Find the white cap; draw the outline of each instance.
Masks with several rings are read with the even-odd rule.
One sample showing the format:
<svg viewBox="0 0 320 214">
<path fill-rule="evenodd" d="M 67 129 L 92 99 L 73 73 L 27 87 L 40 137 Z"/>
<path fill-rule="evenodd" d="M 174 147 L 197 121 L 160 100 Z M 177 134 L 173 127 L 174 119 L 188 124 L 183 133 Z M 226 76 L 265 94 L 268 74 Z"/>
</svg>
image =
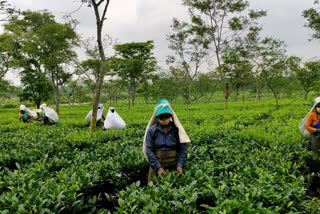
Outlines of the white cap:
<svg viewBox="0 0 320 214">
<path fill-rule="evenodd" d="M 26 110 L 26 106 L 24 105 L 20 105 L 20 110 L 26 111 L 24 110 Z"/>
<path fill-rule="evenodd" d="M 320 97 L 316 97 L 318 98 L 315 98 L 315 102 L 316 104 L 320 103 Z"/>
<path fill-rule="evenodd" d="M 46 104 L 44 103 L 40 105 L 40 109 L 44 109 L 42 108 L 46 107 Z"/>
</svg>

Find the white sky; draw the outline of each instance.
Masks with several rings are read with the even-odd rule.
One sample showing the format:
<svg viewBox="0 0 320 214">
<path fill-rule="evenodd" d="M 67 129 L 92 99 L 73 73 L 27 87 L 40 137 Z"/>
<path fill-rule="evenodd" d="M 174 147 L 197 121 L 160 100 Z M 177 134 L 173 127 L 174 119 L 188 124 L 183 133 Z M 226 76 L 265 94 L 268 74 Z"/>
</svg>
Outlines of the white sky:
<svg viewBox="0 0 320 214">
<path fill-rule="evenodd" d="M 186 10 L 181 4 L 181 0 L 111 0 L 107 17 L 104 27 L 104 32 L 110 34 L 122 43 L 131 42 L 143 42 L 149 40 L 154 40 L 155 44 L 155 55 L 157 58 L 160 66 L 165 66 L 165 59 L 170 53 L 166 39 L 166 34 L 170 33 L 170 26 L 173 16 L 181 19 L 188 20 Z M 311 37 L 312 32 L 304 27 L 305 20 L 301 15 L 303 10 L 313 7 L 314 0 L 249 0 L 251 8 L 267 10 L 268 16 L 260 20 L 263 27 L 263 35 L 277 38 L 285 42 L 287 46 L 288 55 L 293 55 L 301 57 L 305 60 L 309 60 L 319 55 L 318 50 L 320 41 L 308 41 Z M 22 10 L 40 10 L 47 9 L 55 15 L 57 20 L 63 22 L 62 18 L 65 14 L 75 10 L 80 4 L 80 0 L 8 0 L 14 5 Z M 82 36 L 96 36 L 96 28 L 93 8 L 89 8 L 84 6 L 72 16 L 80 22 L 77 30 Z M 19 85 L 17 74 L 10 73 L 6 78 Z"/>
</svg>

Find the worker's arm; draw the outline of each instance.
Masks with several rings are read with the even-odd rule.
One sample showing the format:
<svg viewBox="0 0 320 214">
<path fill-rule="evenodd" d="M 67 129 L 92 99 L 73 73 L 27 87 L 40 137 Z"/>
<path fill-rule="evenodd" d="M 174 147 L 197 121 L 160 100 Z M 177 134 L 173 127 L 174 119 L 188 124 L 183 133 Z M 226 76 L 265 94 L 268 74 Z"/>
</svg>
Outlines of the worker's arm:
<svg viewBox="0 0 320 214">
<path fill-rule="evenodd" d="M 156 170 L 160 168 L 161 167 L 160 163 L 156 157 L 154 152 L 153 143 L 152 135 L 154 131 L 153 131 L 149 128 L 147 132 L 146 141 L 146 153 L 150 164 L 153 169 Z"/>
<path fill-rule="evenodd" d="M 187 143 L 179 143 L 178 148 L 178 160 L 177 167 L 181 167 L 181 168 L 185 167 L 187 159 Z"/>
</svg>

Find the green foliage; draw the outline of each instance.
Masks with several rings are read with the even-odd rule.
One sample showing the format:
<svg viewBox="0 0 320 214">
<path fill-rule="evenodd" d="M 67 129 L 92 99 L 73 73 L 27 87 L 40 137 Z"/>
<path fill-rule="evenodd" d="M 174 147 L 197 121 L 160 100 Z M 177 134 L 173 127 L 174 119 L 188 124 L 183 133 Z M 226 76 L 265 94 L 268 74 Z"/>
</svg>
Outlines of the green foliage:
<svg viewBox="0 0 320 214">
<path fill-rule="evenodd" d="M 307 24 L 304 25 L 314 31 L 314 33 L 312 36 L 313 38 L 318 39 L 320 38 L 320 24 L 319 26 L 320 20 L 320 16 L 319 9 L 317 8 L 309 8 L 311 9 L 304 10 L 302 14 L 303 17 L 307 19 Z M 316 0 L 315 3 L 315 4 L 319 4 L 319 1 Z"/>
<path fill-rule="evenodd" d="M 112 58 L 110 63 L 111 69 L 111 75 L 118 77 L 121 81 L 122 85 L 127 88 L 128 94 L 129 108 L 130 106 L 130 101 L 134 105 L 136 91 L 140 84 L 147 82 L 150 78 L 152 73 L 156 70 L 156 60 L 153 54 L 154 45 L 153 41 L 146 41 L 148 42 L 119 44 L 114 46 L 115 53 L 115 57 Z"/>
<path fill-rule="evenodd" d="M 173 51 L 175 55 L 167 56 L 167 62 L 170 66 L 170 72 L 174 79 L 178 82 L 178 86 L 180 91 L 183 96 L 185 103 L 191 103 L 192 89 L 192 85 L 193 81 L 197 78 L 201 64 L 205 61 L 204 57 L 209 53 L 207 51 L 209 42 L 206 38 L 202 29 L 200 30 L 194 27 L 192 24 L 184 22 L 174 18 L 172 22 L 170 34 L 166 37 L 169 42 L 169 48 Z M 195 17 L 192 19 L 192 23 L 196 23 L 201 24 L 202 20 Z"/>
<path fill-rule="evenodd" d="M 7 21 L 11 19 L 11 18 L 19 13 L 19 11 L 14 8 L 13 5 L 12 5 L 6 0 L 1 0 L 0 3 L 0 22 L 5 21 Z"/>
<path fill-rule="evenodd" d="M 253 66 L 250 60 L 250 55 L 249 50 L 245 48 L 243 44 L 240 41 L 233 46 L 235 47 L 232 47 L 226 48 L 222 57 L 223 63 L 221 67 L 222 70 L 228 79 L 234 91 L 238 94 L 240 90 L 244 94 L 245 91 L 249 84 L 252 82 L 254 78 L 253 73 Z"/>
<path fill-rule="evenodd" d="M 21 81 L 23 85 L 22 93 L 20 94 L 19 95 L 21 101 L 29 101 L 35 104 L 39 108 L 42 102 L 46 101 L 47 100 L 52 97 L 53 89 L 52 83 L 49 81 L 44 73 L 36 71 L 37 70 L 28 69 L 21 72 Z"/>
<path fill-rule="evenodd" d="M 156 102 L 160 99 L 175 100 L 181 93 L 182 92 L 179 87 L 177 82 L 174 78 L 170 76 L 165 74 L 160 74 L 162 75 L 154 75 L 152 79 L 152 83 L 146 83 L 141 86 L 138 90 L 137 93 L 141 94 L 144 98 L 146 102 L 147 104 L 151 98 L 152 102 Z"/>
<path fill-rule="evenodd" d="M 228 99 L 230 95 L 228 77 L 223 67 L 223 56 L 232 45 L 239 39 L 256 31 L 258 23 L 257 22 L 260 18 L 266 15 L 266 12 L 262 10 L 249 10 L 249 2 L 245 0 L 183 0 L 183 4 L 188 8 L 191 20 L 192 20 L 192 30 L 202 37 L 206 38 L 205 42 L 205 46 L 208 50 L 210 48 L 214 50 L 216 61 L 218 65 L 216 70 L 215 70 L 223 88 L 225 103 L 225 108 L 227 108 Z"/>
<path fill-rule="evenodd" d="M 3 80 L 3 79 L 5 75 L 8 71 L 11 65 L 12 61 L 12 57 L 14 54 L 15 50 L 15 46 L 16 46 L 13 40 L 14 38 L 11 36 L 5 33 L 0 35 L 0 81 Z"/>
<path fill-rule="evenodd" d="M 33 75 L 39 75 L 40 72 L 45 73 L 51 81 L 55 91 L 57 110 L 59 113 L 59 89 L 65 82 L 71 78 L 72 74 L 66 70 L 68 63 L 69 65 L 76 56 L 76 54 L 73 48 L 78 45 L 78 37 L 75 31 L 67 24 L 61 24 L 56 22 L 53 15 L 46 11 L 39 12 L 25 11 L 20 14 L 22 15 L 13 18 L 10 22 L 5 25 L 5 34 L 2 36 L 10 35 L 15 41 L 14 50 L 10 49 L 13 60 L 11 67 L 19 68 L 30 71 L 39 72 Z"/>
<path fill-rule="evenodd" d="M 49 127 L 35 121 L 29 124 L 19 123 L 17 117 L 18 108 L 8 109 L 0 109 L 0 167 L 0 206 L 3 213 L 29 212 L 70 213 L 201 213 L 312 213 L 319 212 L 320 202 L 308 193 L 312 178 L 307 160 L 314 155 L 306 149 L 308 142 L 300 133 L 297 125 L 307 112 L 312 103 L 294 99 L 281 102 L 281 108 L 277 110 L 272 102 L 243 104 L 231 102 L 229 110 L 223 110 L 219 103 L 190 105 L 188 112 L 184 105 L 172 105 L 193 143 L 188 146 L 188 162 L 182 177 L 174 171 L 164 178 L 154 177 L 153 182 L 146 186 L 148 163 L 143 157 L 141 145 L 147 123 L 155 105 L 138 105 L 128 113 L 124 105 L 115 105 L 117 111 L 128 124 L 125 130 L 105 130 L 99 129 L 94 133 L 88 132 L 84 117 L 92 107 L 88 105 L 72 106 L 62 106 L 61 113 L 62 117 L 58 124 Z"/>
<path fill-rule="evenodd" d="M 82 61 L 78 67 L 78 74 L 85 74 L 86 76 L 83 80 L 86 85 L 91 89 L 94 94 L 97 88 L 97 81 L 99 77 L 99 71 L 101 67 L 101 61 L 97 59 L 88 59 L 83 61 Z"/>
<path fill-rule="evenodd" d="M 62 90 L 62 95 L 66 97 L 68 105 L 69 104 L 71 103 L 71 100 L 74 105 L 76 101 L 77 102 L 80 103 L 87 102 L 91 101 L 91 99 L 88 95 L 88 93 L 89 89 L 85 88 L 81 82 L 77 80 L 73 80 L 68 82 L 67 86 L 63 87 Z M 72 97 L 72 101 L 71 99 Z"/>
<path fill-rule="evenodd" d="M 308 93 L 312 90 L 317 90 L 319 89 L 317 80 L 319 79 L 320 75 L 320 62 L 316 61 L 309 61 L 304 64 L 304 67 L 300 67 L 300 68 L 296 70 L 296 77 L 302 86 L 305 92 L 305 99 L 307 99 L 307 97 Z"/>
</svg>

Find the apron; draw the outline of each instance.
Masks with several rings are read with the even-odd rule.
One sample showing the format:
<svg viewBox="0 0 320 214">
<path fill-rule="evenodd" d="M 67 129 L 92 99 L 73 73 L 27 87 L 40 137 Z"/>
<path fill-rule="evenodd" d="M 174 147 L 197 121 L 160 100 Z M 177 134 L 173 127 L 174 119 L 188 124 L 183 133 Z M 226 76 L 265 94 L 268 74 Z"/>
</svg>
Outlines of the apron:
<svg viewBox="0 0 320 214">
<path fill-rule="evenodd" d="M 176 150 L 173 150 L 169 151 L 157 151 L 156 150 L 155 155 L 159 161 L 162 168 L 172 170 L 174 170 L 177 166 L 178 157 L 177 152 Z M 148 180 L 148 184 L 152 178 L 154 173 L 152 172 L 154 171 L 151 166 L 149 169 Z"/>
<path fill-rule="evenodd" d="M 311 149 L 314 153 L 318 155 L 319 158 L 320 156 L 320 148 L 319 137 L 320 137 L 318 134 L 317 136 L 313 134 L 311 136 Z"/>
</svg>

